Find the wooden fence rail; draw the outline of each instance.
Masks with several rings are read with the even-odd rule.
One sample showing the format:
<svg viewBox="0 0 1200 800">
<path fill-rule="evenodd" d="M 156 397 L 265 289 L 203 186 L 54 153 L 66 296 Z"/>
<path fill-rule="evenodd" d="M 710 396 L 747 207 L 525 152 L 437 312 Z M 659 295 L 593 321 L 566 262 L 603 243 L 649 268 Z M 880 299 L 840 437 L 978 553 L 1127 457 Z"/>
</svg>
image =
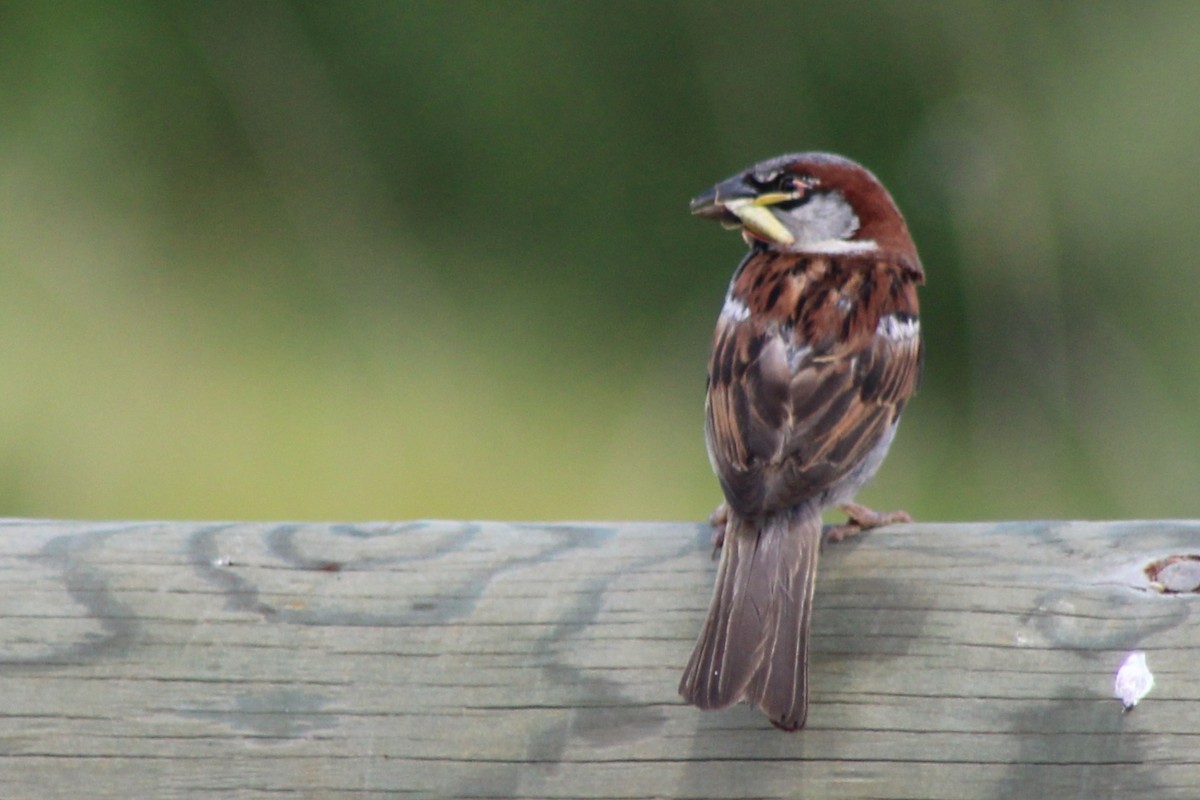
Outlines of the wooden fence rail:
<svg viewBox="0 0 1200 800">
<path fill-rule="evenodd" d="M 0 520 L 0 798 L 34 798 L 498 798 L 1183 798 L 1200 797 L 1200 627 L 1196 623 L 1200 522 L 913 524 L 880 530 L 825 548 L 817 587 L 808 728 L 781 734 L 750 708 L 704 713 L 681 704 L 674 689 L 707 607 L 714 571 L 707 528 L 696 524 L 529 524 L 418 522 L 398 524 L 106 523 Z M 1144 650 L 1157 685 L 1128 715 L 1112 697 L 1114 670 L 1131 650 Z M 1171 563 L 1160 576 L 1145 572 L 1154 563 Z"/>
</svg>

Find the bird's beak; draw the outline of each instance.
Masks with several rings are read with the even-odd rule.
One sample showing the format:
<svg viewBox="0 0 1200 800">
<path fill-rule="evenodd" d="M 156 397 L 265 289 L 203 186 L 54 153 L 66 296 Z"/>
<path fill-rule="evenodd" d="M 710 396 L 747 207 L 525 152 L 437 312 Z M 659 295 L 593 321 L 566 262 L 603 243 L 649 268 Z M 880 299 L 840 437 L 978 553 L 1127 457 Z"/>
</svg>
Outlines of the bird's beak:
<svg viewBox="0 0 1200 800">
<path fill-rule="evenodd" d="M 779 220 L 771 210 L 770 206 L 799 197 L 798 193 L 773 192 L 760 194 L 740 176 L 735 176 L 697 196 L 690 202 L 690 209 L 693 215 L 720 221 L 726 227 L 742 227 L 757 238 L 785 245 L 793 244 L 796 238 Z"/>
<path fill-rule="evenodd" d="M 755 191 L 745 180 L 743 176 L 739 175 L 729 179 L 709 189 L 691 200 L 690 209 L 693 215 L 716 220 L 736 225 L 740 224 L 739 218 L 726 207 L 728 202 L 750 200 L 755 197 Z"/>
</svg>

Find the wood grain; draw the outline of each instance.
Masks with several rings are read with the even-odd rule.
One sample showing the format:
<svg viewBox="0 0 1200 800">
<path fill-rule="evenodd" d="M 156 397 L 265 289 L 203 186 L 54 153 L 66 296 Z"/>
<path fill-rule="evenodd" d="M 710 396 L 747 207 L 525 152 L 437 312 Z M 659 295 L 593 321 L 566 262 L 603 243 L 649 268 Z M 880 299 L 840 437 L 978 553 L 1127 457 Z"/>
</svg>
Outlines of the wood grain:
<svg viewBox="0 0 1200 800">
<path fill-rule="evenodd" d="M 529 524 L 426 522 L 396 524 L 90 523 L 12 520 L 0 522 L 0 792 L 4 798 L 786 798 L 1194 798 L 1200 794 L 1200 629 L 1193 619 L 1198 595 L 1158 593 L 1142 569 L 1157 558 L 1200 553 L 1200 522 L 913 524 L 881 530 L 825 548 L 817 590 L 808 729 L 782 734 L 746 707 L 705 714 L 681 704 L 674 689 L 705 612 L 714 571 L 705 527 L 693 524 Z M 1150 695 L 1128 715 L 1112 697 L 1114 669 L 1133 648 L 1145 650 L 1157 682 Z"/>
</svg>

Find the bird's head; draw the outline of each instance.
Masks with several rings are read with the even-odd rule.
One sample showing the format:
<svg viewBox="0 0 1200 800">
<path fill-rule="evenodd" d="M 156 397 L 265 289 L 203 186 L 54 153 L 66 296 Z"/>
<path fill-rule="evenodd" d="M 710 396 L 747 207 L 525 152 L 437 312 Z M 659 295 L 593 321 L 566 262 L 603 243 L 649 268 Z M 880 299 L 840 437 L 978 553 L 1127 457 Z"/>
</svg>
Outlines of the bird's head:
<svg viewBox="0 0 1200 800">
<path fill-rule="evenodd" d="M 856 253 L 889 252 L 908 257 L 920 269 L 907 225 L 888 192 L 872 173 L 851 160 L 828 153 L 799 153 L 766 160 L 714 186 L 691 201 L 691 211 L 695 215 L 718 220 L 728 227 L 741 229 L 748 243 L 760 243 L 768 248 L 796 253 Z"/>
</svg>

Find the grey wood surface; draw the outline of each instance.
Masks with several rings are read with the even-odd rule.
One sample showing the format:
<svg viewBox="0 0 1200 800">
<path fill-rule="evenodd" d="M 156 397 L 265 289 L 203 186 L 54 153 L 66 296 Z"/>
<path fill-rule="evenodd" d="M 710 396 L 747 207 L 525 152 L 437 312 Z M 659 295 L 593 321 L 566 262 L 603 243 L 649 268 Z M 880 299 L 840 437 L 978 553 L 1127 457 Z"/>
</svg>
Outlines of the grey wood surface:
<svg viewBox="0 0 1200 800">
<path fill-rule="evenodd" d="M 706 527 L 695 524 L 531 524 L 420 522 L 402 524 L 94 523 L 0 521 L 0 796 L 4 798 L 762 798 L 1200 798 L 1200 632 L 1196 594 L 1158 592 L 1142 570 L 1157 558 L 1200 553 L 1200 522 L 917 524 L 887 528 L 825 548 L 817 590 L 808 729 L 782 734 L 749 708 L 703 713 L 681 704 L 674 689 L 706 609 L 714 571 Z M 1112 697 L 1114 670 L 1129 650 L 1144 649 L 1158 684 L 1128 715 Z"/>
</svg>

